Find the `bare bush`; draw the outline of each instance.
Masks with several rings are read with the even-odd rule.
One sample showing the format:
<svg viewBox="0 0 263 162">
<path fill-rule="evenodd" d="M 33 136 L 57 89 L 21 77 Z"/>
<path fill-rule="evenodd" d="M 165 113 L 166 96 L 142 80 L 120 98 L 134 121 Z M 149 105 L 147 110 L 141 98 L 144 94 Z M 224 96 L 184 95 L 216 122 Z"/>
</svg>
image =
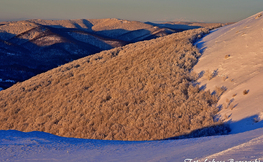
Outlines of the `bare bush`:
<svg viewBox="0 0 263 162">
<path fill-rule="evenodd" d="M 218 99 L 219 99 L 222 94 L 227 90 L 226 87 L 223 86 L 221 87 L 216 86 L 215 89 L 216 95 Z"/>
<path fill-rule="evenodd" d="M 224 120 L 227 120 L 229 117 L 227 114 L 224 114 Z"/>
<path fill-rule="evenodd" d="M 259 14 L 254 18 L 257 19 L 259 18 L 262 17 L 262 14 L 261 13 Z"/>
<path fill-rule="evenodd" d="M 225 55 L 225 59 L 228 59 L 230 56 L 231 55 Z"/>
<path fill-rule="evenodd" d="M 197 81 L 199 78 L 199 76 L 196 72 L 192 71 L 190 73 L 190 79 L 194 81 Z"/>
<path fill-rule="evenodd" d="M 260 120 L 260 118 L 258 117 L 254 117 L 253 120 L 254 123 L 258 123 Z"/>
<path fill-rule="evenodd" d="M 228 76 L 224 76 L 222 77 L 223 81 L 226 81 L 228 78 Z"/>
<path fill-rule="evenodd" d="M 233 103 L 230 103 L 229 105 L 229 109 L 232 110 L 233 110 L 235 106 L 234 107 Z"/>
<path fill-rule="evenodd" d="M 247 95 L 249 91 L 250 90 L 244 90 L 243 93 L 243 95 Z"/>
<path fill-rule="evenodd" d="M 212 79 L 217 75 L 217 71 L 215 70 L 212 71 L 208 69 L 208 70 L 205 71 L 205 76 L 207 80 L 211 80 Z"/>
</svg>

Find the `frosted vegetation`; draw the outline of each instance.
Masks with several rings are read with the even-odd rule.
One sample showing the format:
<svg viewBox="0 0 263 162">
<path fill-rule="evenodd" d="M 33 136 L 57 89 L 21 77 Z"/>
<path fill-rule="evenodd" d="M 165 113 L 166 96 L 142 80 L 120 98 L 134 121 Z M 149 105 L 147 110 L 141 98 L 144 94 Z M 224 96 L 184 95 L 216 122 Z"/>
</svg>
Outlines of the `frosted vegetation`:
<svg viewBox="0 0 263 162">
<path fill-rule="evenodd" d="M 158 34 L 160 29 L 144 23 L 135 21 L 126 21 L 126 23 L 122 23 L 122 20 L 112 19 L 106 19 L 90 20 L 82 19 L 80 20 L 58 20 L 54 21 L 48 20 L 28 20 L 2 23 L 0 27 L 0 53 L 1 57 L 0 62 L 0 77 L 6 80 L 10 79 L 16 82 L 21 82 L 30 78 L 40 73 L 42 73 L 58 66 L 83 57 L 116 47 L 119 47 L 134 42 L 141 41 L 147 38 L 153 38 L 166 35 L 171 33 L 162 32 L 162 34 Z M 15 83 L 5 83 L 1 82 L 0 86 L 5 89 L 13 85 Z M 138 31 L 146 31 L 139 35 Z M 135 38 L 130 40 L 125 38 Z"/>
<path fill-rule="evenodd" d="M 128 132 L 129 128 L 135 128 L 151 137 L 149 131 L 154 129 L 160 132 L 167 133 L 165 128 L 171 128 L 170 123 L 176 128 L 185 128 L 174 134 L 183 134 L 195 130 L 191 133 L 178 138 L 217 134 L 221 134 L 229 129 L 225 125 L 208 127 L 201 129 L 196 129 L 207 124 L 215 125 L 221 124 L 210 119 L 218 110 L 214 108 L 213 103 L 217 101 L 217 106 L 221 109 L 216 115 L 230 124 L 231 132 L 227 135 L 175 140 L 137 141 L 117 141 L 65 138 L 42 132 L 31 132 L 27 133 L 11 130 L 0 130 L 0 161 L 158 161 L 263 161 L 263 138 L 262 81 L 263 77 L 262 58 L 263 12 L 259 13 L 237 23 L 218 29 L 200 40 L 195 44 L 202 50 L 202 56 L 192 70 L 200 74 L 189 73 L 190 68 L 201 54 L 191 44 L 195 39 L 208 32 L 205 28 L 172 35 L 154 40 L 142 42 L 104 52 L 75 61 L 16 85 L 0 93 L 0 112 L 1 126 L 9 121 L 10 125 L 4 125 L 5 129 L 9 128 L 27 131 L 34 128 L 38 130 L 47 131 L 66 136 L 80 134 L 77 129 L 83 129 L 87 136 L 92 130 L 94 138 L 99 139 L 109 130 L 122 132 L 123 136 L 116 134 L 112 136 L 107 135 L 104 139 L 115 139 L 122 137 L 138 140 L 145 134 L 136 134 L 139 138 L 134 137 Z M 190 122 L 186 124 L 182 123 L 183 119 Z M 182 116 L 177 116 L 173 114 L 175 112 Z M 206 114 L 203 110 L 210 112 L 210 114 Z M 211 95 L 207 89 L 213 91 Z M 87 133 L 87 126 L 91 131 Z M 156 135 L 151 139 L 158 139 Z M 105 115 L 106 110 L 110 117 Z M 112 125 L 113 121 L 118 126 Z M 180 104 L 181 100 L 186 104 Z M 172 114 L 166 114 L 168 110 Z M 132 88 L 129 92 L 127 87 Z M 26 130 L 27 125 L 31 128 Z M 155 127 L 158 123 L 160 127 Z M 86 122 L 86 126 L 82 125 Z"/>
<path fill-rule="evenodd" d="M 36 75 L 47 71 L 69 62 L 101 51 L 123 46 L 130 43 L 134 43 L 139 41 L 148 40 L 164 36 L 180 31 L 186 30 L 190 28 L 199 28 L 203 26 L 210 28 L 221 25 L 223 24 L 215 24 L 195 23 L 182 26 L 178 24 L 174 24 L 158 27 L 158 24 L 151 25 L 143 22 L 114 19 L 88 19 L 66 20 L 47 20 L 35 19 L 33 20 L 29 20 L 9 22 L 2 22 L 0 26 L 0 53 L 1 57 L 0 64 L 0 77 L 6 80 L 10 79 L 16 82 L 21 82 L 30 78 Z M 5 89 L 12 86 L 15 83 L 5 83 L 1 82 L 0 86 Z M 174 29 L 170 27 L 178 26 L 181 29 Z"/>
<path fill-rule="evenodd" d="M 188 134 L 196 130 L 206 127 L 211 127 L 202 133 L 195 132 L 195 136 L 218 134 L 223 134 L 228 132 L 227 127 L 215 125 L 221 125 L 221 121 L 214 121 L 214 116 L 218 111 L 215 105 L 223 90 L 219 89 L 213 96 L 210 91 L 199 90 L 199 86 L 194 84 L 194 80 L 199 77 L 195 74 L 189 72 L 197 61 L 197 58 L 201 56 L 198 49 L 192 45 L 195 40 L 208 33 L 209 29 L 201 28 L 178 33 L 148 41 L 140 42 L 117 48 L 80 59 L 47 72 L 36 76 L 22 83 L 18 83 L 9 89 L 0 92 L 0 129 L 5 130 L 13 129 L 21 131 L 42 131 L 65 137 L 71 137 L 95 139 L 120 140 L 150 140 L 163 139 Z"/>
</svg>

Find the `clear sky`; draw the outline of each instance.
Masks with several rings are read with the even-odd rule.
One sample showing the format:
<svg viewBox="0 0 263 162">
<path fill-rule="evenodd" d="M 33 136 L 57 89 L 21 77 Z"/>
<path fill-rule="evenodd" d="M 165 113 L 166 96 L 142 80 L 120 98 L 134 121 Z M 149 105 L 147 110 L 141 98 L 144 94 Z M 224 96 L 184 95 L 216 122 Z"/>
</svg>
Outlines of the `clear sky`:
<svg viewBox="0 0 263 162">
<path fill-rule="evenodd" d="M 109 18 L 116 18 L 143 21 L 169 21 L 174 20 L 189 21 L 212 22 L 232 22 L 241 20 L 259 12 L 263 10 L 263 0 L 0 0 L 0 21 L 18 20 L 25 19 L 86 19 Z"/>
</svg>

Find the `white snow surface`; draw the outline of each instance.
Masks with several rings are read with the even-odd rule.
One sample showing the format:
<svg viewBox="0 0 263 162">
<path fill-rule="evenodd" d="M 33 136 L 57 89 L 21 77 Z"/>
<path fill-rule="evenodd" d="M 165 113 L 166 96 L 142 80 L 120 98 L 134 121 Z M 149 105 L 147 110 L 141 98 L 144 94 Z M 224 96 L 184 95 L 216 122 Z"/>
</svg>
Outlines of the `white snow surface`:
<svg viewBox="0 0 263 162">
<path fill-rule="evenodd" d="M 263 126 L 262 120 L 263 118 L 263 60 L 263 12 L 261 12 L 237 23 L 217 29 L 195 44 L 196 46 L 201 49 L 202 55 L 197 64 L 193 70 L 198 73 L 203 72 L 208 70 L 213 71 L 217 71 L 217 76 L 210 80 L 203 77 L 198 80 L 201 86 L 205 86 L 207 91 L 209 88 L 211 92 L 217 87 L 226 87 L 227 91 L 222 95 L 218 103 L 218 106 L 223 108 L 218 115 L 222 119 L 229 122 L 232 129 L 232 133 L 236 133 L 258 128 Z M 245 96 L 243 92 L 245 90 L 249 92 Z M 227 120 L 226 116 L 229 117 Z"/>
<path fill-rule="evenodd" d="M 15 81 L 13 80 L 7 79 L 9 80 L 4 80 L 0 78 L 0 82 L 6 82 L 15 83 Z"/>
<path fill-rule="evenodd" d="M 139 141 L 135 142 L 80 139 L 60 137 L 46 133 L 40 132 L 33 132 L 25 133 L 12 130 L 4 131 L 0 131 L 0 161 L 86 161 L 162 161 L 185 162 L 219 162 L 251 161 L 255 162 L 263 161 L 263 83 L 263 17 L 261 12 L 237 23 L 217 29 L 195 44 L 202 50 L 202 55 L 194 69 L 198 73 L 208 70 L 217 70 L 217 76 L 210 80 L 208 80 L 203 77 L 198 80 L 199 84 L 212 91 L 217 87 L 225 86 L 227 90 L 221 97 L 218 106 L 222 105 L 229 108 L 222 108 L 218 115 L 219 118 L 223 118 L 228 115 L 228 119 L 223 119 L 230 124 L 232 131 L 230 135 L 174 140 L 146 141 Z M 248 90 L 248 94 L 244 95 L 242 90 Z M 231 110 L 231 104 L 234 109 Z"/>
<path fill-rule="evenodd" d="M 231 159 L 240 160 L 263 160 L 263 128 L 243 133 L 229 135 L 187 139 L 175 140 L 149 141 L 132 142 L 118 141 L 108 141 L 83 139 L 65 138 L 41 132 L 35 132 L 25 133 L 11 130 L 7 131 L 0 131 L 0 161 L 64 161 L 62 162 L 69 161 L 168 161 L 183 162 L 187 159 L 192 159 L 200 161 L 210 160 L 214 159 L 224 161 Z"/>
</svg>

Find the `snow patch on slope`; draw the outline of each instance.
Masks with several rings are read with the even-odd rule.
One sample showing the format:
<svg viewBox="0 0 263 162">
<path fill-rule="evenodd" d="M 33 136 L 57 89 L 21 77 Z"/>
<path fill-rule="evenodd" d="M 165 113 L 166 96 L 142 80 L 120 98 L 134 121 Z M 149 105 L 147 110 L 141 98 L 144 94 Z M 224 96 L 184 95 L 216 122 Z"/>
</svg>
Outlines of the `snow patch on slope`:
<svg viewBox="0 0 263 162">
<path fill-rule="evenodd" d="M 259 127 L 263 127 L 263 123 L 255 120 L 263 111 L 263 83 L 262 85 L 263 77 L 263 29 L 263 17 L 257 17 L 263 13 L 261 12 L 234 24 L 217 29 L 196 43 L 196 46 L 201 49 L 202 55 L 194 69 L 195 72 L 200 73 L 208 70 L 216 72 L 217 76 L 211 80 L 207 80 L 204 76 L 197 81 L 203 86 L 212 91 L 217 87 L 226 87 L 227 91 L 222 95 L 217 106 L 222 109 L 219 114 L 220 118 L 231 123 L 232 125 L 232 133 L 236 133 L 257 128 Z"/>
<path fill-rule="evenodd" d="M 15 81 L 10 79 L 4 80 L 0 78 L 0 82 L 13 83 L 15 83 Z"/>
</svg>

